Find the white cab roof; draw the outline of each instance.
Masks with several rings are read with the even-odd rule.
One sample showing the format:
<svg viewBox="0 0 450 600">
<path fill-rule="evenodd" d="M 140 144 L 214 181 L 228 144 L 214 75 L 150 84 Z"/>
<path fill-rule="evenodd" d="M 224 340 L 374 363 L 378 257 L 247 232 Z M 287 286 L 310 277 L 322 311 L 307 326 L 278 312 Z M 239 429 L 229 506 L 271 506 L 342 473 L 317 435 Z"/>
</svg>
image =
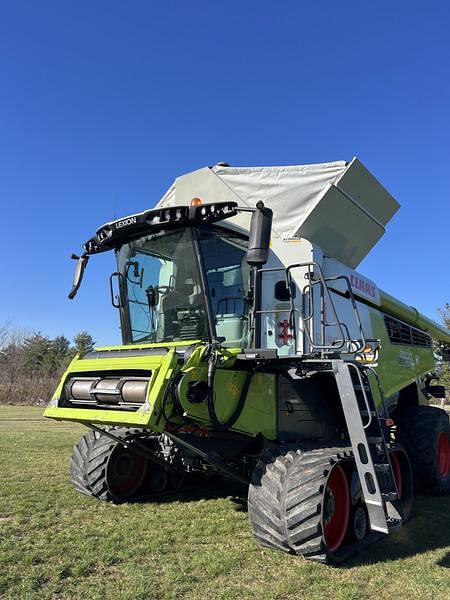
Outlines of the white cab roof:
<svg viewBox="0 0 450 600">
<path fill-rule="evenodd" d="M 242 207 L 253 207 L 261 200 L 274 211 L 273 228 L 274 235 L 284 238 L 302 237 L 319 246 L 325 254 L 339 260 L 354 269 L 368 253 L 384 233 L 386 225 L 398 209 L 400 205 L 363 165 L 355 158 L 350 162 L 340 161 L 310 165 L 255 167 L 232 167 L 219 165 L 203 168 L 178 177 L 157 205 L 159 207 L 178 205 L 189 205 L 193 197 L 200 197 L 204 203 L 235 201 Z M 248 229 L 248 217 L 243 215 L 234 221 Z"/>
</svg>

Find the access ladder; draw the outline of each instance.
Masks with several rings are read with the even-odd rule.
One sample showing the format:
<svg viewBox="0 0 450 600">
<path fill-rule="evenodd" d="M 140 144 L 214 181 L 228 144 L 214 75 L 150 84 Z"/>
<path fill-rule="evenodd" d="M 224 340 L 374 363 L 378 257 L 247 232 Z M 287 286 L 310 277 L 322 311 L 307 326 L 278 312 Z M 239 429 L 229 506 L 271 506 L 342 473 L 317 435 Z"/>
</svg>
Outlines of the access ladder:
<svg viewBox="0 0 450 600">
<path fill-rule="evenodd" d="M 370 369 L 357 363 L 336 359 L 331 362 L 340 397 L 350 439 L 371 529 L 375 531 L 387 534 L 403 524 L 403 514 L 398 490 L 389 454 L 390 444 L 377 409 L 371 383 L 371 379 L 375 376 Z"/>
</svg>

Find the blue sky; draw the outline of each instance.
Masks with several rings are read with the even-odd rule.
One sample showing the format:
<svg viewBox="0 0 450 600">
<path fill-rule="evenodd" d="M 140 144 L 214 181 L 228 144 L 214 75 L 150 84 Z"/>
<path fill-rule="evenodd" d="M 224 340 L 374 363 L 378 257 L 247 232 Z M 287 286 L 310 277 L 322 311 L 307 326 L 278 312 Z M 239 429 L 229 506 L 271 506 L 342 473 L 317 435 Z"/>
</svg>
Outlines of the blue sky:
<svg viewBox="0 0 450 600">
<path fill-rule="evenodd" d="M 169 2 L 94 0 L 90 2 L 2 0 L 0 7 L 0 199 L 2 214 L 2 276 L 0 286 L 0 320 L 55 335 L 87 329 L 99 343 L 119 342 L 118 317 L 109 302 L 107 279 L 114 266 L 111 254 L 91 259 L 82 289 L 74 302 L 67 299 L 74 267 L 69 258 L 102 222 L 153 206 L 178 174 L 223 160 L 235 165 L 301 164 L 351 158 L 356 154 L 403 205 L 381 242 L 359 268 L 385 290 L 436 319 L 436 308 L 450 301 L 449 235 L 450 213 L 450 35 L 450 4 L 445 2 L 364 2 L 236 1 L 217 2 L 173 0 Z"/>
</svg>

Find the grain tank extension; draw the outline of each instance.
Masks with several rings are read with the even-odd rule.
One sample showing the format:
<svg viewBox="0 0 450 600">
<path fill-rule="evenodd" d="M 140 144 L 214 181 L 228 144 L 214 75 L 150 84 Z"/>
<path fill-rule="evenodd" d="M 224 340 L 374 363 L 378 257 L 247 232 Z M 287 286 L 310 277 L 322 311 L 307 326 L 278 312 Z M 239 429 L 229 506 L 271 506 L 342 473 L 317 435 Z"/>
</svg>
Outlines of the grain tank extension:
<svg viewBox="0 0 450 600">
<path fill-rule="evenodd" d="M 302 166 L 239 168 L 221 164 L 178 177 L 155 208 L 102 225 L 86 243 L 77 264 L 71 299 L 76 295 L 89 260 L 100 252 L 113 251 L 118 264 L 110 277 L 111 300 L 119 313 L 123 345 L 97 348 L 72 360 L 45 412 L 45 417 L 82 423 L 90 428 L 74 449 L 71 461 L 71 479 L 78 491 L 101 500 L 119 502 L 171 494 L 207 473 L 222 473 L 248 487 L 248 508 L 251 531 L 263 545 L 320 561 L 341 561 L 367 544 L 403 526 L 410 516 L 414 490 L 436 493 L 450 492 L 450 423 L 446 412 L 428 405 L 430 397 L 443 397 L 444 387 L 435 384 L 434 342 L 440 344 L 444 358 L 449 356 L 450 332 L 388 294 L 356 268 L 383 235 L 399 204 L 356 158 L 351 161 Z"/>
</svg>

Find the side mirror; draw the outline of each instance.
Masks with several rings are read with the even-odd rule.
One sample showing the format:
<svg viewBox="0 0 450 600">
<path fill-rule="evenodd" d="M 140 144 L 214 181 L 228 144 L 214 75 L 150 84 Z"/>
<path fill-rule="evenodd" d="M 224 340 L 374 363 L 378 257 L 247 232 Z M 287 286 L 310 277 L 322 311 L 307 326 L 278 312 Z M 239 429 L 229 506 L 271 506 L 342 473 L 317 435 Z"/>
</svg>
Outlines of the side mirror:
<svg viewBox="0 0 450 600">
<path fill-rule="evenodd" d="M 265 207 L 263 202 L 259 201 L 256 205 L 256 210 L 252 213 L 249 237 L 249 241 L 247 255 L 247 263 L 251 266 L 255 267 L 264 265 L 268 259 L 271 234 L 272 218 L 273 214 L 271 209 Z"/>
<path fill-rule="evenodd" d="M 72 259 L 77 260 L 73 282 L 72 288 L 68 296 L 69 299 L 73 299 L 76 295 L 79 288 L 82 282 L 83 277 L 86 266 L 90 256 L 83 254 L 82 256 L 78 256 L 73 254 L 71 257 Z"/>
</svg>

